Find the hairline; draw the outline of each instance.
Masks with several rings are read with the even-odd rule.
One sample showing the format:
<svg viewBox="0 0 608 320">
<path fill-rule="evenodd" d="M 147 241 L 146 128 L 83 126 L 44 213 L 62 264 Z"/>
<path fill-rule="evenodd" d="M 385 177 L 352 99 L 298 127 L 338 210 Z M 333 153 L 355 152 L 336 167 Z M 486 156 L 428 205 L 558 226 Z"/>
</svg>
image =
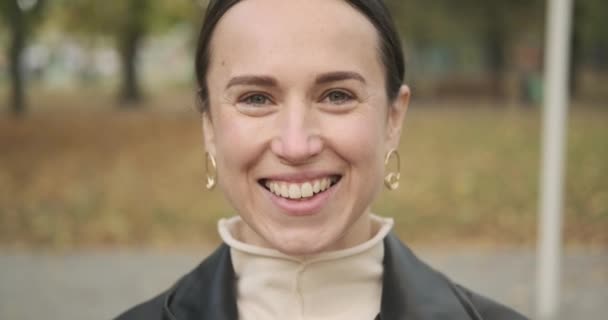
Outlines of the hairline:
<svg viewBox="0 0 608 320">
<path fill-rule="evenodd" d="M 389 104 L 397 98 L 399 89 L 390 87 L 393 80 L 400 80 L 399 86 L 401 86 L 404 80 L 404 76 L 403 71 L 396 70 L 398 79 L 392 79 L 394 74 L 391 70 L 392 63 L 389 60 L 396 57 L 390 57 L 390 53 L 395 51 L 391 48 L 393 44 L 389 43 L 392 34 L 397 35 L 397 31 L 393 25 L 393 30 L 385 30 L 386 26 L 382 24 L 379 18 L 373 19 L 374 15 L 366 12 L 365 8 L 358 7 L 356 1 L 342 0 L 364 17 L 373 27 L 377 38 L 375 48 L 384 73 L 383 82 L 384 80 L 385 93 Z M 234 0 L 224 7 L 219 17 L 214 17 L 215 21 L 211 25 L 207 34 L 200 32 L 196 50 L 195 65 L 195 73 L 197 80 L 198 89 L 200 106 L 200 111 L 204 112 L 209 111 L 209 95 L 207 82 L 207 78 L 213 57 L 213 43 L 217 26 L 228 12 L 236 5 L 244 0 Z M 386 6 L 382 11 L 389 15 L 386 22 L 390 24 L 394 22 Z M 201 47 L 200 42 L 203 35 L 207 36 L 206 45 Z M 198 66 L 205 63 L 205 73 L 201 75 Z M 394 48 L 399 50 L 403 66 L 404 66 L 403 55 L 401 48 Z M 209 11 L 206 11 L 205 20 L 210 18 Z M 396 47 L 401 46 L 397 38 L 397 40 Z M 203 92 L 205 95 L 205 100 L 201 100 Z M 383 31 L 388 34 L 383 36 Z M 381 1 L 378 2 L 383 6 Z M 396 65 L 393 67 L 400 67 Z M 205 25 L 206 21 L 202 24 Z"/>
</svg>

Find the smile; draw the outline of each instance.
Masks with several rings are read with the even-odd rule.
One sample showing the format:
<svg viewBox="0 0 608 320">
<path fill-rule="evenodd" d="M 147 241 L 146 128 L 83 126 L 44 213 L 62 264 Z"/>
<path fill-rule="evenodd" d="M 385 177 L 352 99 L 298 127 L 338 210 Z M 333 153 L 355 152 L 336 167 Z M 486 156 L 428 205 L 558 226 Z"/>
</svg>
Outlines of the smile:
<svg viewBox="0 0 608 320">
<path fill-rule="evenodd" d="M 286 199 L 295 200 L 312 198 L 318 194 L 322 193 L 338 183 L 341 178 L 339 175 L 333 175 L 322 178 L 297 183 L 277 180 L 264 179 L 260 181 L 260 184 L 276 196 Z"/>
</svg>

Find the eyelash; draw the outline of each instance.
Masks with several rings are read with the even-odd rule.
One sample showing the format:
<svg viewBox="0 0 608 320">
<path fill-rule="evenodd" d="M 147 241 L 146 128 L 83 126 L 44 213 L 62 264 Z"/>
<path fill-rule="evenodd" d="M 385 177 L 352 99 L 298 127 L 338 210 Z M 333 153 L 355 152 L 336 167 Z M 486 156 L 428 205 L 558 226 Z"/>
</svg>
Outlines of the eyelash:
<svg viewBox="0 0 608 320">
<path fill-rule="evenodd" d="M 326 92 L 320 102 L 325 102 L 340 105 L 347 103 L 355 99 L 354 95 L 344 90 L 333 89 Z M 266 105 L 273 100 L 264 93 L 251 93 L 246 95 L 239 99 L 238 103 L 243 103 L 250 106 L 259 106 Z M 339 101 L 331 101 L 331 94 L 338 94 L 342 96 Z M 254 98 L 260 98 L 265 99 L 263 103 L 255 102 L 250 100 Z"/>
<path fill-rule="evenodd" d="M 328 101 L 329 103 L 333 103 L 339 105 L 346 103 L 355 99 L 355 96 L 352 94 L 343 90 L 335 90 L 335 89 L 327 92 L 323 97 L 322 101 L 329 100 L 331 95 L 337 93 L 343 96 L 341 100 L 337 102 Z"/>
<path fill-rule="evenodd" d="M 239 103 L 244 103 L 248 105 L 259 106 L 267 104 L 267 103 L 272 101 L 268 96 L 262 93 L 253 93 L 246 95 L 239 99 Z M 260 97 L 264 99 L 265 99 L 264 103 L 252 102 L 251 99 L 256 97 Z"/>
</svg>

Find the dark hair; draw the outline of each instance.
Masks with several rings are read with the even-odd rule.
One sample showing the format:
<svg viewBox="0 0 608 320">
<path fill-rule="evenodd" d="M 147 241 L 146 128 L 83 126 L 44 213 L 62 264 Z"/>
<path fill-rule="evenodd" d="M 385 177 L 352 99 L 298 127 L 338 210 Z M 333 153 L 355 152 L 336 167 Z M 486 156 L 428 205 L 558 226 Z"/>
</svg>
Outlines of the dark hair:
<svg viewBox="0 0 608 320">
<path fill-rule="evenodd" d="M 377 30 L 380 40 L 380 49 L 381 59 L 385 67 L 386 89 L 387 96 L 390 102 L 395 99 L 404 80 L 405 72 L 405 63 L 400 39 L 393 20 L 388 9 L 382 0 L 344 0 L 367 17 Z M 208 90 L 206 79 L 211 55 L 210 44 L 213 32 L 218 22 L 227 11 L 242 0 L 211 0 L 207 7 L 197 44 L 195 59 L 195 70 L 198 87 L 198 96 L 200 100 L 200 110 L 204 112 L 208 109 Z"/>
</svg>

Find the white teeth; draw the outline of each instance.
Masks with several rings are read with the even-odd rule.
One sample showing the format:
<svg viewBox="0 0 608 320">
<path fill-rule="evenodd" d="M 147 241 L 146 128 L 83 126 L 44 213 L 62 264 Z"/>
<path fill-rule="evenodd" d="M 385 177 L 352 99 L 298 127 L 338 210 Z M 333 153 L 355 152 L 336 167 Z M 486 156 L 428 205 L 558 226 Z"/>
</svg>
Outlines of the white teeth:
<svg viewBox="0 0 608 320">
<path fill-rule="evenodd" d="M 329 179 L 325 178 L 321 180 L 320 187 L 321 191 L 322 191 L 326 190 L 329 185 Z"/>
<path fill-rule="evenodd" d="M 273 193 L 278 195 L 279 193 L 279 187 L 277 183 L 271 183 L 271 185 L 270 189 Z"/>
<path fill-rule="evenodd" d="M 298 185 L 294 184 L 290 184 L 289 187 L 289 198 L 294 199 L 300 199 L 301 197 L 301 189 Z"/>
<path fill-rule="evenodd" d="M 285 183 L 281 184 L 280 196 L 285 197 L 283 198 L 288 198 L 289 196 L 289 189 Z"/>
<path fill-rule="evenodd" d="M 313 183 L 312 190 L 313 188 L 313 193 L 315 193 L 315 194 L 320 192 L 321 190 L 320 186 L 320 182 L 319 180 L 315 180 Z"/>
<path fill-rule="evenodd" d="M 310 197 L 313 195 L 313 189 L 311 184 L 307 182 L 307 183 L 302 184 L 301 188 L 301 195 L 303 198 Z"/>
<path fill-rule="evenodd" d="M 339 179 L 336 177 L 328 177 L 301 183 L 302 184 L 277 182 L 267 180 L 264 184 L 272 193 L 283 198 L 294 199 L 308 198 L 326 190 L 335 182 Z"/>
</svg>

